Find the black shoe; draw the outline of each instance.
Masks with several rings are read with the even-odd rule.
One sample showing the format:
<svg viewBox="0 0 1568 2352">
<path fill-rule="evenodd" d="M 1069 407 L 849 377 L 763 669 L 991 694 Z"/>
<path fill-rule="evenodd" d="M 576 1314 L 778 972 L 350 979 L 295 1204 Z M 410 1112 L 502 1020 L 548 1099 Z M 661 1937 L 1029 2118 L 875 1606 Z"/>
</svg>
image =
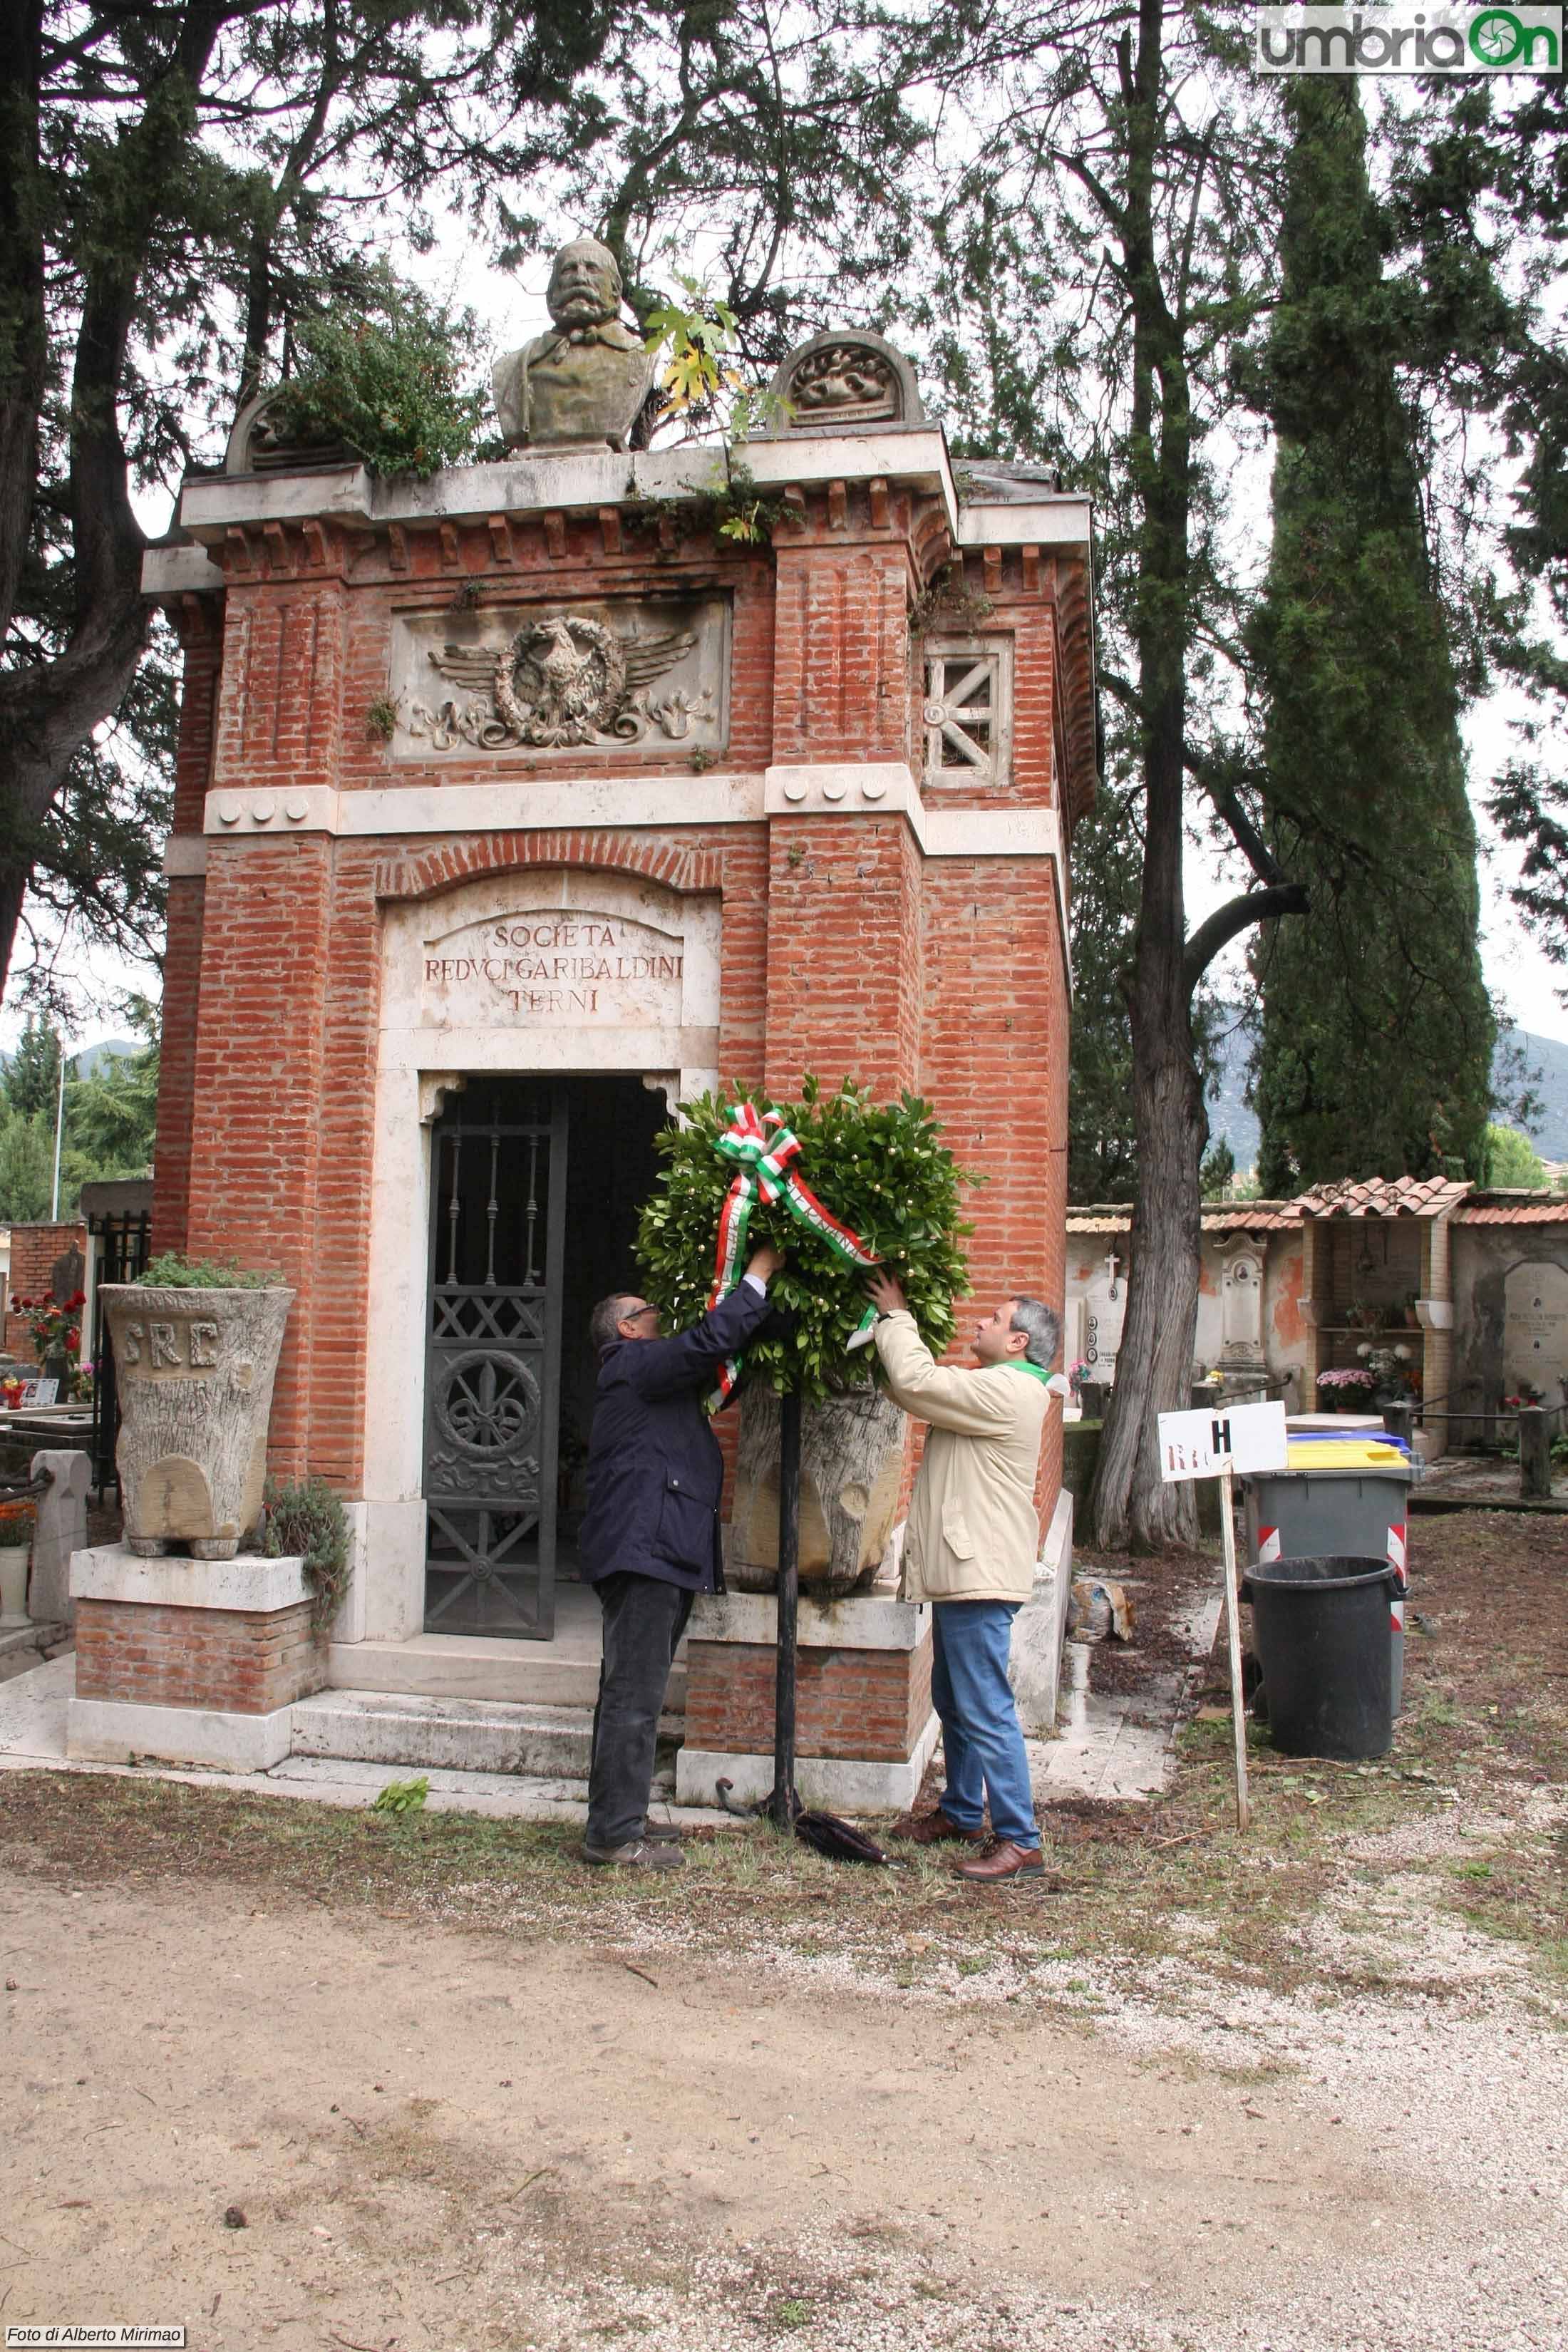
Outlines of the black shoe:
<svg viewBox="0 0 1568 2352">
<path fill-rule="evenodd" d="M 638 1870 L 667 1871 L 683 1867 L 684 1858 L 677 1846 L 643 1837 L 609 1849 L 596 1847 L 585 1843 L 582 1849 L 583 1859 L 591 1864 Z"/>
</svg>

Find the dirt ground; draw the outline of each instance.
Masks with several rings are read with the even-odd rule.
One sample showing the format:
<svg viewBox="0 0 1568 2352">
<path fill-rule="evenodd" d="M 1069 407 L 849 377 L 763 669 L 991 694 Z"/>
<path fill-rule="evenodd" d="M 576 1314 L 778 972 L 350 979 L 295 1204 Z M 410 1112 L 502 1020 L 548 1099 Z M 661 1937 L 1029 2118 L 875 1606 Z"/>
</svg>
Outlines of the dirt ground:
<svg viewBox="0 0 1568 2352">
<path fill-rule="evenodd" d="M 1342 1769 L 1251 1751 L 1258 1819 L 1241 1841 L 1228 1818 L 1228 1720 L 1192 1723 L 1170 1796 L 1152 1805 L 1073 1805 L 1047 1817 L 1046 1884 L 976 1895 L 909 1847 L 890 1874 L 837 1868 L 763 1829 L 696 1841 L 679 1879 L 635 1885 L 584 1871 L 563 1828 L 444 1815 L 373 1816 L 131 1776 L 0 1773 L 0 2315 L 5 2322 L 184 2321 L 192 2347 L 337 2346 L 353 2352 L 545 2352 L 639 2341 L 655 2352 L 742 2352 L 786 2341 L 819 2352 L 1525 2352 L 1568 2341 L 1568 1525 L 1479 1517 L 1424 1527 L 1415 1549 L 1410 1708 L 1388 1760 Z"/>
</svg>

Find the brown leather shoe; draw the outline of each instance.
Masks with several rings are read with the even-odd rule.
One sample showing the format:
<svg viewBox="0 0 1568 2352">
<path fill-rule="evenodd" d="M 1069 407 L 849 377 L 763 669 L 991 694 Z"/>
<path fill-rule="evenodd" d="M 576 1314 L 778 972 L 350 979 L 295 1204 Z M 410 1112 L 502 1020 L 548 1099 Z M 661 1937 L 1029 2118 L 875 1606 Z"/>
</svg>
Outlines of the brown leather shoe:
<svg viewBox="0 0 1568 2352">
<path fill-rule="evenodd" d="M 954 1842 L 982 1847 L 987 1841 L 987 1833 L 984 1828 L 965 1829 L 954 1822 L 938 1807 L 926 1814 L 910 1817 L 897 1826 L 895 1833 L 921 1847 Z"/>
<path fill-rule="evenodd" d="M 992 1883 L 1018 1878 L 1045 1876 L 1043 1859 L 1040 1847 L 1025 1847 L 1010 1842 L 998 1840 L 987 1853 L 954 1865 L 952 1874 L 964 1880 L 976 1883 Z"/>
</svg>

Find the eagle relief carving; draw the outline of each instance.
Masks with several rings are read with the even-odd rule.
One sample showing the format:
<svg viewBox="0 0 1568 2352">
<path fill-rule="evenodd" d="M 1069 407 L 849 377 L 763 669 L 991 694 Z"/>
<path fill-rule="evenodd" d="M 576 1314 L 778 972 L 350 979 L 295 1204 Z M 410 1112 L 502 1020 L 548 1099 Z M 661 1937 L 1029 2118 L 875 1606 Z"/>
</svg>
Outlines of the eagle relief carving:
<svg viewBox="0 0 1568 2352">
<path fill-rule="evenodd" d="M 582 611 L 560 610 L 530 620 L 503 644 L 445 645 L 426 650 L 426 660 L 454 692 L 443 699 L 411 697 L 407 733 L 442 751 L 462 743 L 488 751 L 515 745 L 546 749 L 631 744 L 655 736 L 676 742 L 720 717 L 714 688 L 703 682 L 658 697 L 654 691 L 659 681 L 700 645 L 698 627 L 674 627 L 644 635 L 637 622 L 626 631 Z"/>
</svg>

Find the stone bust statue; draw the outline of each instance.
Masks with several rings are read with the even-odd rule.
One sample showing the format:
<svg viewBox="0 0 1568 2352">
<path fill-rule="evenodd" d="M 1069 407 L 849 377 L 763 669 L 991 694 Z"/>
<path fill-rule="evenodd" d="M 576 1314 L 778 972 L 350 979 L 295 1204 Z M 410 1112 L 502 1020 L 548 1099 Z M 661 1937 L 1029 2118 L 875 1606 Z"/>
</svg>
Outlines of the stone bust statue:
<svg viewBox="0 0 1568 2352">
<path fill-rule="evenodd" d="M 495 406 L 508 447 L 550 448 L 579 444 L 623 448 L 651 383 L 654 361 L 637 333 L 617 318 L 623 285 L 615 255 L 596 239 L 583 237 L 564 245 L 555 257 L 546 297 L 553 327 L 521 349 L 502 356 L 492 369 Z"/>
</svg>

